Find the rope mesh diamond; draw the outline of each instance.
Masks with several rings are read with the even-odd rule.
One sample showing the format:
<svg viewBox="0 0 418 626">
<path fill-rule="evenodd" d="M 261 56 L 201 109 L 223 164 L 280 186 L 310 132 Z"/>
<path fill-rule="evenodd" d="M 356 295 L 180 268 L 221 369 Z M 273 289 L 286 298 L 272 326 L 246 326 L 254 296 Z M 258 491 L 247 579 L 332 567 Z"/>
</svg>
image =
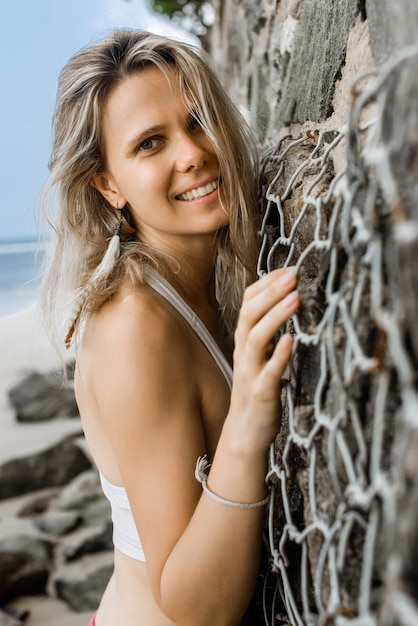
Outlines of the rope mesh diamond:
<svg viewBox="0 0 418 626">
<path fill-rule="evenodd" d="M 417 50 L 408 52 L 375 75 L 369 85 L 359 80 L 353 87 L 355 95 L 347 127 L 334 132 L 311 131 L 299 137 L 286 136 L 262 156 L 262 202 L 261 249 L 258 266 L 259 277 L 277 267 L 297 264 L 302 309 L 287 325 L 295 337 L 294 352 L 282 389 L 283 416 L 281 433 L 270 451 L 269 481 L 271 494 L 266 537 L 271 562 L 265 582 L 264 614 L 265 624 L 376 626 L 382 624 L 418 625 L 418 521 L 418 478 L 418 435 L 417 330 L 406 324 L 405 299 L 408 292 L 412 311 L 418 312 L 418 271 L 410 272 L 412 293 L 405 288 L 409 262 L 418 254 L 418 210 L 413 220 L 408 207 L 418 203 L 418 162 L 411 162 L 410 173 L 396 171 L 396 163 L 413 125 L 418 139 L 418 118 L 412 111 L 418 108 Z M 410 84 L 408 94 L 416 103 L 396 111 L 407 95 L 403 89 Z M 336 174 L 334 163 L 343 150 L 345 166 Z M 408 201 L 402 185 L 410 185 L 413 178 L 415 186 Z M 398 531 L 403 518 L 409 523 L 407 531 Z M 408 590 L 408 580 L 415 580 L 415 593 Z M 362 121 L 371 114 L 374 120 L 366 124 Z M 404 537 L 410 549 L 398 544 Z M 411 545 L 417 560 L 409 558 Z"/>
</svg>

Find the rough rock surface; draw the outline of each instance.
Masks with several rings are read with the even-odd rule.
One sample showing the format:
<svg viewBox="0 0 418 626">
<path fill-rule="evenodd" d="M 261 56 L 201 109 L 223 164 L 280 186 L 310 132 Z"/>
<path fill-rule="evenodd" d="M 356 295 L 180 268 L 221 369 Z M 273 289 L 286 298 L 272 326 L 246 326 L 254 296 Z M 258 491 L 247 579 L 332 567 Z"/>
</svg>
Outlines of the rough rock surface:
<svg viewBox="0 0 418 626">
<path fill-rule="evenodd" d="M 292 53 L 287 67 L 279 103 L 279 119 L 281 123 L 302 122 L 308 120 L 312 122 L 323 121 L 333 113 L 332 103 L 335 84 L 340 75 L 345 59 L 348 35 L 358 13 L 358 0 L 343 0 L 331 3 L 327 0 L 305 0 L 302 4 L 292 47 Z M 299 79 L 295 80 L 296 75 Z"/>
<path fill-rule="evenodd" d="M 78 410 L 73 391 L 73 384 L 72 380 L 73 364 L 67 367 L 69 377 L 64 385 L 61 374 L 55 371 L 47 373 L 33 372 L 9 390 L 9 399 L 15 411 L 17 420 L 21 422 L 32 422 L 48 420 L 61 416 L 72 417 L 78 416 Z"/>
<path fill-rule="evenodd" d="M 96 526 L 86 528 L 75 540 L 68 541 L 63 541 L 62 546 L 62 555 L 66 561 L 72 561 L 79 558 L 83 555 L 108 550 L 112 550 L 113 545 L 112 540 L 112 525 L 111 520 L 107 520 Z"/>
<path fill-rule="evenodd" d="M 55 588 L 57 596 L 66 602 L 74 611 L 95 610 L 98 606 L 102 595 L 112 573 L 113 569 L 113 565 L 107 565 L 96 569 L 82 578 L 76 579 L 61 577 L 55 580 Z"/>
<path fill-rule="evenodd" d="M 61 490 L 54 500 L 54 507 L 63 511 L 71 509 L 80 510 L 85 510 L 86 506 L 99 500 L 102 499 L 102 491 L 98 473 L 96 469 L 92 469 L 81 472 L 76 476 Z"/>
<path fill-rule="evenodd" d="M 365 9 L 369 25 L 370 32 L 371 46 L 376 63 L 380 65 L 390 59 L 406 46 L 417 45 L 418 4 L 413 0 L 398 0 L 394 2 L 391 0 L 365 0 Z"/>
<path fill-rule="evenodd" d="M 44 592 L 53 563 L 52 556 L 52 544 L 40 539 L 21 535 L 15 535 L 0 539 L 0 604 L 4 604 L 19 595 L 32 594 L 39 594 Z"/>
<path fill-rule="evenodd" d="M 0 606 L 24 595 L 52 595 L 65 601 L 73 611 L 95 610 L 113 569 L 113 552 L 110 507 L 101 490 L 98 472 L 94 469 L 78 438 L 71 436 L 39 453 L 11 460 L 0 467 Z M 4 609 L 0 614 L 0 626 L 21 626 L 28 617 L 24 610 L 19 612 Z M 68 407 L 75 402 L 71 385 L 67 392 Z M 9 511 L 11 502 L 15 518 L 4 515 L 2 510 Z M 59 409 L 52 419 L 61 415 Z M 55 390 L 49 390 L 56 400 Z"/>
<path fill-rule="evenodd" d="M 283 126 L 306 121 L 313 123 L 326 122 L 342 101 L 347 116 L 348 86 L 344 92 L 338 92 L 338 84 L 346 66 L 353 66 L 354 75 L 365 67 L 364 62 L 372 51 L 375 66 L 379 66 L 396 55 L 402 48 L 417 43 L 418 4 L 413 0 L 340 0 L 336 3 L 325 0 L 222 0 L 215 0 L 214 4 L 217 12 L 216 26 L 212 35 L 212 56 L 224 70 L 228 85 L 237 101 L 246 109 L 251 123 L 261 139 L 268 137 L 274 140 L 280 135 Z M 370 41 L 370 48 L 360 43 L 347 54 L 348 41 L 355 25 L 360 22 L 366 23 Z"/>
<path fill-rule="evenodd" d="M 58 511 L 54 511 L 33 517 L 32 520 L 33 524 L 42 532 L 55 536 L 62 536 L 75 529 L 82 519 L 77 512 L 71 511 L 66 512 Z"/>
<path fill-rule="evenodd" d="M 60 486 L 69 482 L 72 478 L 91 466 L 91 462 L 79 445 L 71 437 L 59 443 L 38 453 L 9 461 L 0 466 L 0 500 L 31 492 L 49 487 Z"/>
</svg>

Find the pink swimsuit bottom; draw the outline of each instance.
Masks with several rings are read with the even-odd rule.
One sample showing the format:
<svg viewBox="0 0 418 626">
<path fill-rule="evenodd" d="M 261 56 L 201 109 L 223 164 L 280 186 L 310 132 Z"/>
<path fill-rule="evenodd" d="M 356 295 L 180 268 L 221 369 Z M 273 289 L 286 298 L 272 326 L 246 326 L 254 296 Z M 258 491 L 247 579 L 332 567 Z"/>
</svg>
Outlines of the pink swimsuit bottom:
<svg viewBox="0 0 418 626">
<path fill-rule="evenodd" d="M 97 612 L 97 610 L 92 617 L 88 625 L 89 626 L 95 626 L 95 619 Z"/>
</svg>

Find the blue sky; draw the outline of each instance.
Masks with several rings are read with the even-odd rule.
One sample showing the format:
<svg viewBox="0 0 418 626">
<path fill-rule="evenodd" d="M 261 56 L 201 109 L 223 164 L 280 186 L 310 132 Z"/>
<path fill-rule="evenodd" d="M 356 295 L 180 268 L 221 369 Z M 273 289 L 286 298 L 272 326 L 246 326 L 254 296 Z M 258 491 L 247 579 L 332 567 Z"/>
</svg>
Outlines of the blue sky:
<svg viewBox="0 0 418 626">
<path fill-rule="evenodd" d="M 0 207 L 0 241 L 36 237 L 36 222 L 38 211 L 39 195 L 46 180 L 51 138 L 51 122 L 59 72 L 70 56 L 82 47 L 97 40 L 113 27 L 137 27 L 191 41 L 190 36 L 178 30 L 167 20 L 156 15 L 149 8 L 147 0 L 3 0 L 0 4 L 0 23 L 2 27 L 0 66 L 1 86 L 0 109 L 0 180 L 1 184 Z"/>
</svg>

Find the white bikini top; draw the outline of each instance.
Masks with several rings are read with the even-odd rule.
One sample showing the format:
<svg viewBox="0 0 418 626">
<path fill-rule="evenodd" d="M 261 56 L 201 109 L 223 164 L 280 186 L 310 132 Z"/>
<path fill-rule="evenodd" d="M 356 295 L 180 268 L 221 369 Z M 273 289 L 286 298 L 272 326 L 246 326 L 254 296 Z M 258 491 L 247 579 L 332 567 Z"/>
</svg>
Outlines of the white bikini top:
<svg viewBox="0 0 418 626">
<path fill-rule="evenodd" d="M 111 483 L 100 473 L 100 478 L 103 491 L 111 506 L 113 529 L 113 543 L 118 550 L 136 560 L 145 562 L 145 557 L 141 542 L 138 534 L 125 488 Z M 146 275 L 146 282 L 158 293 L 163 297 L 183 316 L 210 353 L 223 374 L 231 390 L 232 384 L 232 369 L 216 342 L 198 317 L 172 286 L 165 279 L 155 272 L 148 271 Z"/>
</svg>

